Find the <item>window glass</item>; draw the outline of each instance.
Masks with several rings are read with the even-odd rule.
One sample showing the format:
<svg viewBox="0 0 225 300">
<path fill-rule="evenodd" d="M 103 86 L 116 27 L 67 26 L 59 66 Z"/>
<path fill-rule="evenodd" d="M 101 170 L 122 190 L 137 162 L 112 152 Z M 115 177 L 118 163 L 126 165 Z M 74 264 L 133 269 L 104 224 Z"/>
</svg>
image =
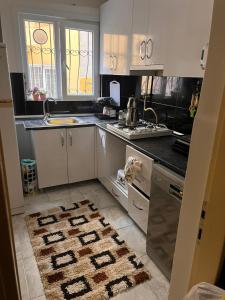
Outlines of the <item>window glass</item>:
<svg viewBox="0 0 225 300">
<path fill-rule="evenodd" d="M 36 94 L 46 94 L 46 96 L 51 97 L 57 98 L 56 71 L 55 46 L 55 39 L 54 24 L 47 22 L 40 22 L 28 20 L 24 20 L 25 30 L 26 52 L 27 57 L 28 71 L 28 88 L 33 91 L 37 90 Z"/>
<path fill-rule="evenodd" d="M 93 36 L 93 32 L 74 29 L 69 28 L 65 28 L 66 56 L 66 92 L 68 96 L 77 95 L 94 95 L 93 88 Z"/>
</svg>

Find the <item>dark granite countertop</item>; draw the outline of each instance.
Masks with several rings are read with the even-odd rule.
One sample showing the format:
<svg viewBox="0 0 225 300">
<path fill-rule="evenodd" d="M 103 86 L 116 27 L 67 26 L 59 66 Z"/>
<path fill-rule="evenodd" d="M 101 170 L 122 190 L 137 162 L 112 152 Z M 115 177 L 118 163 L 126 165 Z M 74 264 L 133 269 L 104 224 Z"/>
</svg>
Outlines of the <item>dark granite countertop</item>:
<svg viewBox="0 0 225 300">
<path fill-rule="evenodd" d="M 20 120 L 16 121 L 16 123 L 20 123 L 23 122 L 25 129 L 30 130 L 42 130 L 47 129 L 66 128 L 71 128 L 78 127 L 83 126 L 81 127 L 90 126 L 94 126 L 98 123 L 105 123 L 105 122 L 109 123 L 111 121 L 109 120 L 100 120 L 96 117 L 94 115 L 91 115 L 87 116 L 60 116 L 56 118 L 71 118 L 76 118 L 79 122 L 72 125 L 71 124 L 67 125 L 47 125 L 43 120 L 43 118 L 31 119 Z"/>
<path fill-rule="evenodd" d="M 80 121 L 78 124 L 70 125 L 46 125 L 42 118 L 36 119 L 23 120 L 19 120 L 18 123 L 23 122 L 24 126 L 27 130 L 40 130 L 44 129 L 69 128 L 75 127 L 86 126 L 95 126 L 95 125 L 104 130 L 124 141 L 146 155 L 152 158 L 156 161 L 167 167 L 181 176 L 185 176 L 187 164 L 187 157 L 173 150 L 172 147 L 176 139 L 176 135 L 169 136 L 153 138 L 148 138 L 136 140 L 129 140 L 113 132 L 107 128 L 107 123 L 111 122 L 108 120 L 100 120 L 93 115 L 87 116 L 73 116 Z"/>
<path fill-rule="evenodd" d="M 187 157 L 173 150 L 171 146 L 175 143 L 176 135 L 153 138 L 147 138 L 135 140 L 129 140 L 115 133 L 108 129 L 106 122 L 101 124 L 96 124 L 98 127 L 123 140 L 128 144 L 132 146 L 136 149 L 148 156 L 152 158 L 156 161 L 167 167 L 178 174 L 185 177 L 186 170 L 187 166 Z"/>
</svg>

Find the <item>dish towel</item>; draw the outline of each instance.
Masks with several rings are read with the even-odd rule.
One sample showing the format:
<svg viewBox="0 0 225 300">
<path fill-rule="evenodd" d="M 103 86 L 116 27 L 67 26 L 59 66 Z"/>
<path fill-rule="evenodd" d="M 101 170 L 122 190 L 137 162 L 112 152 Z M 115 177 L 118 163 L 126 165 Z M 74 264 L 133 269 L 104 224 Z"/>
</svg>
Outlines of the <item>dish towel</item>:
<svg viewBox="0 0 225 300">
<path fill-rule="evenodd" d="M 142 162 L 131 156 L 129 156 L 126 162 L 124 169 L 125 178 L 128 183 L 132 183 L 135 178 L 135 177 L 141 170 L 142 166 Z"/>
</svg>

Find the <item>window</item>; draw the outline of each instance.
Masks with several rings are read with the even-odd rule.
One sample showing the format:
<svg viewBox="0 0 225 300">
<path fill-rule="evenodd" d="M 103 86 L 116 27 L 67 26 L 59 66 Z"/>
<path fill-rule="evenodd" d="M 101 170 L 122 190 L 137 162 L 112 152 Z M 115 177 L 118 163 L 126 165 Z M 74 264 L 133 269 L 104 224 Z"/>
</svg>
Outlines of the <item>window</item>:
<svg viewBox="0 0 225 300">
<path fill-rule="evenodd" d="M 93 60 L 92 39 L 92 32 L 86 31 L 82 31 L 74 29 L 67 28 L 65 29 L 66 45 L 66 65 L 67 95 L 93 95 L 93 65 L 92 58 Z"/>
<path fill-rule="evenodd" d="M 97 96 L 98 76 L 98 25 L 73 22 L 61 22 L 57 19 L 42 17 L 22 15 L 21 22 L 24 35 L 22 39 L 22 47 L 25 64 L 25 71 L 27 79 L 27 90 L 33 90 L 36 86 L 41 94 L 46 92 L 47 97 L 52 97 L 56 99 L 89 100 Z"/>
</svg>

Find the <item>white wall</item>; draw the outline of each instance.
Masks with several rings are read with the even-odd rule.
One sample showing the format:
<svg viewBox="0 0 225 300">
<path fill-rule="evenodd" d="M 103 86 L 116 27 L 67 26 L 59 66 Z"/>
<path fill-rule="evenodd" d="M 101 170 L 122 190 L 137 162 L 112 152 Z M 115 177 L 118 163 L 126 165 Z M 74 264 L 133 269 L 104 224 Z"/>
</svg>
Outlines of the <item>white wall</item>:
<svg viewBox="0 0 225 300">
<path fill-rule="evenodd" d="M 23 67 L 21 55 L 20 44 L 20 39 L 19 24 L 18 17 L 19 13 L 30 13 L 51 16 L 60 17 L 64 19 L 73 20 L 99 21 L 99 8 L 83 7 L 68 5 L 64 5 L 47 1 L 43 2 L 32 0 L 0 0 L 0 11 L 2 26 L 3 37 L 4 41 L 7 45 L 9 68 L 10 72 L 23 72 Z"/>
</svg>

